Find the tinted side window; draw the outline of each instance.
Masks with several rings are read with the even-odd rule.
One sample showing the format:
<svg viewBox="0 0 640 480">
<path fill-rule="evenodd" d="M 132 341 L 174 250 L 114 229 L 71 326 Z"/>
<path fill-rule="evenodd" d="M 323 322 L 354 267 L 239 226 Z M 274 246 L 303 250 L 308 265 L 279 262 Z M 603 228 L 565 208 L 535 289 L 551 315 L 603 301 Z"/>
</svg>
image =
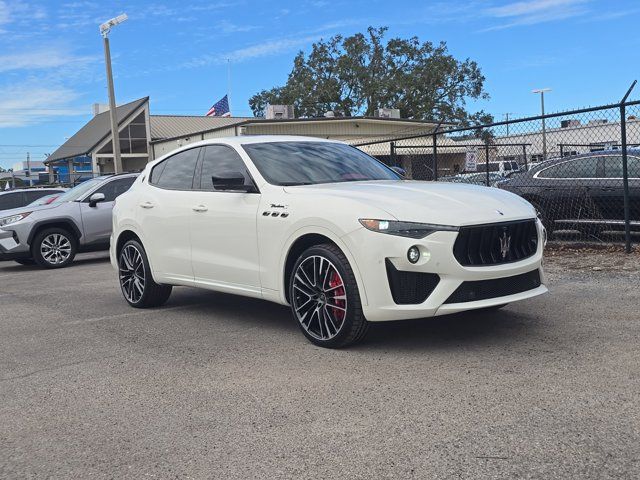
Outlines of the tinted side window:
<svg viewBox="0 0 640 480">
<path fill-rule="evenodd" d="M 116 198 L 129 189 L 135 180 L 135 177 L 128 177 L 124 178 L 113 180 L 107 183 L 93 193 L 103 193 L 105 197 L 105 202 L 110 202 L 115 201 Z"/>
<path fill-rule="evenodd" d="M 151 183 L 163 188 L 182 190 L 191 190 L 193 185 L 193 180 L 196 166 L 200 150 L 200 148 L 194 148 L 176 154 L 166 160 L 154 168 L 151 179 Z M 156 171 L 163 165 L 159 178 L 155 178 Z"/>
<path fill-rule="evenodd" d="M 623 165 L 622 156 L 607 156 L 605 159 L 605 177 L 610 178 L 623 178 Z M 640 158 L 636 157 L 628 156 L 627 165 L 629 178 L 640 178 Z"/>
<path fill-rule="evenodd" d="M 552 166 L 541 171 L 538 176 L 541 178 L 597 178 L 597 173 L 598 165 L 600 158 L 598 157 L 588 157 L 565 162 Z"/>
<path fill-rule="evenodd" d="M 23 197 L 21 192 L 16 192 L 0 195 L 0 210 L 10 209 L 19 207 L 24 205 L 24 202 L 22 201 Z"/>
<path fill-rule="evenodd" d="M 251 184 L 252 181 L 250 177 L 243 161 L 237 152 L 231 147 L 216 145 L 206 146 L 202 166 L 200 180 L 200 188 L 203 190 L 215 190 L 213 183 L 213 178 L 227 177 L 233 173 L 239 173 L 243 175 L 245 180 L 244 184 Z"/>
<path fill-rule="evenodd" d="M 30 203 L 44 196 L 56 193 L 56 191 L 48 190 L 31 190 L 33 191 L 29 191 L 25 192 L 27 202 Z"/>
</svg>

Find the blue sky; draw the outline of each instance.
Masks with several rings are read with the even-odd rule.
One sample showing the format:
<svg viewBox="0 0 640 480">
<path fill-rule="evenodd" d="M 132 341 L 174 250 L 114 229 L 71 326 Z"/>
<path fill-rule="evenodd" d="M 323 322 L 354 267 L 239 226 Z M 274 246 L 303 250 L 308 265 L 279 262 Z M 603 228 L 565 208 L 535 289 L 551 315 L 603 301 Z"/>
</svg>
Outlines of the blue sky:
<svg viewBox="0 0 640 480">
<path fill-rule="evenodd" d="M 458 0 L 454 1 L 356 0 L 300 0 L 120 1 L 40 1 L 0 0 L 0 166 L 9 167 L 30 152 L 33 159 L 41 160 L 90 119 L 90 104 L 107 101 L 102 46 L 98 24 L 125 11 L 131 19 L 112 30 L 111 41 L 118 104 L 149 95 L 152 113 L 201 115 L 228 90 L 226 59 L 231 59 L 231 112 L 238 117 L 251 115 L 247 101 L 253 93 L 285 82 L 297 50 L 307 50 L 314 41 L 339 33 L 346 35 L 365 30 L 368 25 L 389 27 L 389 36 L 418 36 L 421 40 L 446 41 L 455 57 L 476 59 L 483 71 L 491 99 L 470 106 L 491 112 L 499 120 L 506 111 L 517 117 L 538 113 L 539 99 L 530 90 L 540 87 L 554 88 L 547 98 L 548 110 L 560 110 L 617 101 L 640 72 L 640 35 L 638 31 L 640 4 L 637 0 Z"/>
</svg>

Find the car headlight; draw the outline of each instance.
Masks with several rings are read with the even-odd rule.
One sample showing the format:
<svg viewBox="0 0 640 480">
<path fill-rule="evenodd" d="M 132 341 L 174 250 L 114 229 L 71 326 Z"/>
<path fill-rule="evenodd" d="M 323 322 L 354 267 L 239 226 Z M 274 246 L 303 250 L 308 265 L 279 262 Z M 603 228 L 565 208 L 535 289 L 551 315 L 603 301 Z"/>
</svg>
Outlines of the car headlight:
<svg viewBox="0 0 640 480">
<path fill-rule="evenodd" d="M 454 226 L 431 224 L 411 222 L 407 222 L 390 220 L 364 219 L 359 219 L 359 221 L 366 229 L 377 232 L 411 238 L 423 238 L 437 231 L 458 231 L 459 227 Z"/>
<path fill-rule="evenodd" d="M 22 213 L 14 215 L 1 218 L 0 219 L 0 227 L 4 227 L 5 226 L 19 221 L 27 217 L 32 212 L 24 212 L 26 213 Z"/>
</svg>

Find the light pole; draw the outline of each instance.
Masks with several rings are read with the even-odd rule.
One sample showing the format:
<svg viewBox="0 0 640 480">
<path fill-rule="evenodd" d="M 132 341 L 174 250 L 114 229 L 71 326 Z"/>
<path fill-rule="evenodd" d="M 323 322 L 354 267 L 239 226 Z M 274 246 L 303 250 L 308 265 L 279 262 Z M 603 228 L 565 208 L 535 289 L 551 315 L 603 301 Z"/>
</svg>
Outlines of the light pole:
<svg viewBox="0 0 640 480">
<path fill-rule="evenodd" d="M 549 88 L 545 88 L 541 89 L 535 89 L 531 93 L 540 94 L 541 102 L 542 128 L 543 155 L 543 160 L 547 160 L 547 155 L 546 132 L 546 127 L 544 115 L 545 115 L 544 97 L 544 93 L 552 90 Z"/>
<path fill-rule="evenodd" d="M 114 162 L 114 173 L 122 173 L 122 164 L 120 150 L 115 97 L 112 72 L 110 51 L 108 35 L 112 27 L 124 22 L 128 18 L 126 14 L 122 14 L 100 25 L 100 32 L 104 40 L 104 46 L 106 70 L 108 89 L 110 114 L 113 150 Z"/>
</svg>

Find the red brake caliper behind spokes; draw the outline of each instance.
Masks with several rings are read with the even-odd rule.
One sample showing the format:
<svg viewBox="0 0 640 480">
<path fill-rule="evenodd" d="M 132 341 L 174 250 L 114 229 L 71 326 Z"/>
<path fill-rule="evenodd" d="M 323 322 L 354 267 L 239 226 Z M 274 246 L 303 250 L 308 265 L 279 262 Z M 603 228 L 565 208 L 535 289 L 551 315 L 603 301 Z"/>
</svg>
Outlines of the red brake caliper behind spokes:
<svg viewBox="0 0 640 480">
<path fill-rule="evenodd" d="M 344 297 L 345 295 L 344 285 L 343 285 L 339 275 L 334 270 L 330 277 L 329 284 L 330 288 L 339 287 L 332 291 L 334 304 L 344 309 L 347 302 L 342 298 L 334 298 L 337 297 Z M 341 310 L 336 308 L 331 308 L 334 314 L 334 317 L 341 322 L 344 320 L 345 310 Z"/>
</svg>

